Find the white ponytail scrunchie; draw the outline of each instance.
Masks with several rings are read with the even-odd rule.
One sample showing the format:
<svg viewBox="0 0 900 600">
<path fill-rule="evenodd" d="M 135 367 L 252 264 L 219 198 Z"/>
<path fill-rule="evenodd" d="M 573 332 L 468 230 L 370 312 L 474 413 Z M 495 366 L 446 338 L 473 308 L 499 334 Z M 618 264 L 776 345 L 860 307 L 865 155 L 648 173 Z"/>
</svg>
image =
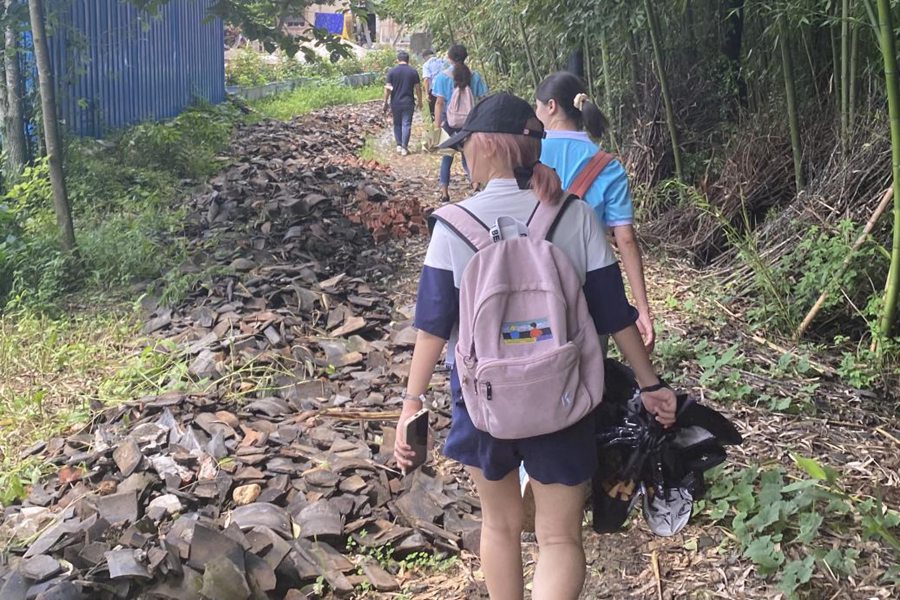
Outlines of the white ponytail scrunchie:
<svg viewBox="0 0 900 600">
<path fill-rule="evenodd" d="M 573 102 L 574 106 L 577 110 L 582 111 L 585 102 L 589 101 L 589 97 L 584 93 L 579 93 L 574 97 Z"/>
</svg>

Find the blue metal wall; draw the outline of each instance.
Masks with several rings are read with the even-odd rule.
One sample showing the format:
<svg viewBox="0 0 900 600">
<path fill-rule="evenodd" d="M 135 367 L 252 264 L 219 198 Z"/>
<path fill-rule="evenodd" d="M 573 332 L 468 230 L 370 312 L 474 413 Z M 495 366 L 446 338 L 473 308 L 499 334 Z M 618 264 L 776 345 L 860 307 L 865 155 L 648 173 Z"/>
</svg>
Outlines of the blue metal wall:
<svg viewBox="0 0 900 600">
<path fill-rule="evenodd" d="M 141 12 L 122 0 L 71 0 L 55 5 L 60 8 L 48 36 L 58 94 L 59 113 L 67 128 L 78 135 L 101 137 L 110 131 L 143 121 L 174 117 L 197 98 L 217 104 L 225 99 L 224 48 L 224 29 L 221 20 L 207 18 L 207 10 L 215 0 L 173 0 L 154 16 Z"/>
</svg>

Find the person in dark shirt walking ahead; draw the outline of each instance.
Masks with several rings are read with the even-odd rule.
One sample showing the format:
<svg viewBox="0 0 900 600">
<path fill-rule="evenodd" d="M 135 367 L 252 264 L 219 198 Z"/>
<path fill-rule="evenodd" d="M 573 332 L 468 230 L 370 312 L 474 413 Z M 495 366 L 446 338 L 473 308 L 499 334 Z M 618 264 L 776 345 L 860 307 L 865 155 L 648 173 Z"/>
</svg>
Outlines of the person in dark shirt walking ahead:
<svg viewBox="0 0 900 600">
<path fill-rule="evenodd" d="M 398 65 L 392 68 L 387 74 L 384 99 L 384 111 L 391 110 L 393 118 L 395 140 L 397 145 L 397 152 L 403 156 L 407 155 L 411 131 L 412 119 L 416 105 L 421 111 L 422 105 L 422 94 L 420 78 L 417 70 L 409 65 L 409 54 L 405 51 L 398 51 L 397 56 Z"/>
</svg>

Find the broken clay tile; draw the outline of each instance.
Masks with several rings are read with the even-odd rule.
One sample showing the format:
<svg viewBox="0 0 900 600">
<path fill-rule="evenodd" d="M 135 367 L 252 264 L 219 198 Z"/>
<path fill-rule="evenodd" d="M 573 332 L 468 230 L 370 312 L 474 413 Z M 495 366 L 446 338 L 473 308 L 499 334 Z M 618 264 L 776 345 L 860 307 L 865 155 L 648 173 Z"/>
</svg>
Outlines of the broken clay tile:
<svg viewBox="0 0 900 600">
<path fill-rule="evenodd" d="M 275 398 L 265 398 L 254 401 L 248 404 L 245 409 L 251 412 L 262 413 L 271 417 L 278 417 L 293 411 L 288 404 L 282 400 Z"/>
<path fill-rule="evenodd" d="M 326 500 L 319 500 L 303 508 L 297 516 L 297 521 L 300 528 L 300 535 L 305 538 L 337 538 L 343 534 L 343 519 L 339 510 Z"/>
<path fill-rule="evenodd" d="M 246 600 L 251 596 L 251 591 L 242 570 L 224 556 L 219 556 L 207 563 L 203 575 L 201 593 L 206 598 L 218 600 Z"/>
<path fill-rule="evenodd" d="M 62 581 L 46 589 L 39 592 L 34 598 L 34 600 L 81 600 L 85 598 L 84 594 L 80 591 L 76 585 L 69 581 Z"/>
<path fill-rule="evenodd" d="M 335 337 L 340 337 L 359 332 L 365 328 L 366 328 L 367 324 L 366 320 L 362 317 L 355 316 L 348 319 L 345 322 L 342 326 L 332 331 L 331 335 Z"/>
<path fill-rule="evenodd" d="M 126 477 L 130 476 L 141 463 L 143 456 L 137 444 L 131 439 L 124 439 L 116 448 L 113 453 L 113 458 L 122 475 Z"/>
<path fill-rule="evenodd" d="M 371 559 L 364 562 L 362 568 L 365 575 L 377 591 L 382 592 L 392 592 L 400 589 L 399 583 L 394 577 Z"/>
<path fill-rule="evenodd" d="M 193 529 L 193 534 L 191 539 L 188 564 L 201 571 L 213 558 L 223 557 L 233 563 L 238 569 L 243 570 L 245 565 L 244 556 L 244 551 L 240 544 L 222 533 L 198 522 Z"/>
<path fill-rule="evenodd" d="M 147 569 L 137 558 L 138 551 L 134 549 L 121 549 L 109 551 L 105 553 L 109 572 L 111 579 L 124 578 L 132 578 L 149 579 L 151 576 Z"/>
<path fill-rule="evenodd" d="M 246 576 L 251 590 L 258 592 L 268 592 L 274 590 L 277 585 L 277 579 L 274 568 L 269 565 L 265 560 L 249 552 L 246 556 Z"/>
<path fill-rule="evenodd" d="M 286 539 L 290 539 L 293 535 L 290 517 L 284 509 L 269 503 L 255 503 L 243 506 L 234 509 L 231 514 L 231 520 L 243 530 L 261 526 L 271 529 Z"/>
<path fill-rule="evenodd" d="M 19 567 L 20 572 L 26 577 L 38 583 L 42 582 L 57 574 L 62 571 L 62 567 L 59 561 L 45 554 L 41 554 L 28 559 L 24 560 Z"/>
<path fill-rule="evenodd" d="M 359 492 L 368 486 L 364 479 L 358 475 L 353 475 L 341 481 L 339 488 L 343 491 L 354 494 Z"/>
<path fill-rule="evenodd" d="M 96 499 L 96 507 L 100 516 L 110 524 L 115 524 L 130 523 L 136 521 L 139 515 L 139 509 L 137 500 L 137 496 L 134 492 L 126 491 L 107 496 L 103 496 Z"/>
</svg>

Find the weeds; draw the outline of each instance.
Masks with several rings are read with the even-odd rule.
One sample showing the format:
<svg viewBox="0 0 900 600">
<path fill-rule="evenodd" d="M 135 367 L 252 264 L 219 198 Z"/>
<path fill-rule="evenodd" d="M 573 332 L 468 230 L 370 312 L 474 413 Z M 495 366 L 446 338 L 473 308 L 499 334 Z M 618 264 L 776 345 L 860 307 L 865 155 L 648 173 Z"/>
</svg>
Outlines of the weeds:
<svg viewBox="0 0 900 600">
<path fill-rule="evenodd" d="M 19 458 L 23 449 L 39 441 L 45 441 L 87 423 L 95 397 L 97 382 L 109 377 L 119 368 L 136 328 L 128 314 L 120 313 L 53 317 L 20 311 L 0 317 L 0 406 L 0 504 L 6 504 L 12 499 L 21 497 L 27 484 L 46 471 L 46 467 L 36 458 Z"/>
<path fill-rule="evenodd" d="M 216 106 L 202 106 L 187 110 L 171 121 L 160 123 L 149 122 L 138 125 L 124 132 L 117 142 L 126 163 L 135 166 L 170 173 L 180 178 L 199 180 L 215 173 L 221 167 L 221 161 L 216 158 L 229 140 L 236 113 L 233 107 L 228 103 Z"/>
<path fill-rule="evenodd" d="M 699 379 L 699 384 L 708 390 L 711 398 L 725 401 L 738 402 L 746 399 L 751 396 L 753 389 L 745 380 L 741 369 L 745 366 L 746 360 L 739 352 L 739 348 L 737 344 L 731 346 L 723 352 L 719 349 L 711 347 L 706 340 L 701 340 L 698 344 L 696 349 L 697 363 L 702 369 Z"/>
<path fill-rule="evenodd" d="M 352 537 L 347 539 L 345 547 L 348 553 L 362 556 L 364 560 L 372 560 L 376 562 L 385 570 L 395 574 L 409 572 L 432 575 L 439 573 L 445 573 L 457 565 L 459 560 L 458 556 L 449 556 L 439 553 L 413 552 L 399 559 L 395 558 L 395 550 L 392 545 L 368 546 L 360 544 Z M 369 581 L 365 581 L 356 587 L 356 592 L 363 597 L 372 589 Z M 315 593 L 321 597 L 324 593 L 324 579 L 322 585 Z M 366 530 L 362 530 L 359 535 L 364 539 L 368 534 Z M 358 576 L 364 574 L 361 564 L 357 569 Z M 400 597 L 408 597 L 402 592 Z"/>
<path fill-rule="evenodd" d="M 710 478 L 711 485 L 706 498 L 694 506 L 710 523 L 725 525 L 733 534 L 723 541 L 723 546 L 737 543 L 744 557 L 752 561 L 761 576 L 777 579 L 779 588 L 791 599 L 810 582 L 817 570 L 836 578 L 848 578 L 854 575 L 860 551 L 833 542 L 835 536 L 852 527 L 862 526 L 866 536 L 900 553 L 900 545 L 896 537 L 900 514 L 886 508 L 877 500 L 859 497 L 848 492 L 840 485 L 838 472 L 809 458 L 793 455 L 796 466 L 806 474 L 805 478 L 792 477 L 779 467 L 764 469 L 753 467 L 736 472 L 718 468 Z"/>
<path fill-rule="evenodd" d="M 379 84 L 356 88 L 334 83 L 326 83 L 321 85 L 300 87 L 291 92 L 263 99 L 252 103 L 252 107 L 257 111 L 259 118 L 270 118 L 285 121 L 324 107 L 347 104 L 355 104 L 379 99 L 383 93 L 383 86 Z"/>
<path fill-rule="evenodd" d="M 655 346 L 654 353 L 654 360 L 659 366 L 661 376 L 670 383 L 685 383 L 686 378 L 683 367 L 684 362 L 691 360 L 695 357 L 694 342 L 676 333 L 671 333 L 660 337 Z"/>
<path fill-rule="evenodd" d="M 378 147 L 378 142 L 377 138 L 373 136 L 367 137 L 363 146 L 358 152 L 358 156 L 361 160 L 381 162 L 382 154 Z"/>
<path fill-rule="evenodd" d="M 216 171 L 221 163 L 217 157 L 228 141 L 233 124 L 233 113 L 227 107 L 196 107 L 167 123 L 148 123 L 137 126 L 109 142 L 78 140 L 69 145 L 66 158 L 67 174 L 79 251 L 77 260 L 60 252 L 45 159 L 26 169 L 0 201 L 0 307 L 9 310 L 24 308 L 47 312 L 62 311 L 68 294 L 75 292 L 108 294 L 135 282 L 155 279 L 177 262 L 184 250 L 179 237 L 185 212 L 172 206 L 184 179 L 195 181 Z"/>
<path fill-rule="evenodd" d="M 280 53 L 276 53 L 273 60 L 265 60 L 264 55 L 251 49 L 244 49 L 233 58 L 226 67 L 226 84 L 246 87 L 259 86 L 265 84 L 302 78 L 333 78 L 337 76 L 350 75 L 369 72 L 383 73 L 397 62 L 394 49 L 387 48 L 366 53 L 363 57 L 349 56 L 336 61 L 325 60 L 318 58 L 311 62 L 293 60 Z M 418 66 L 414 59 L 413 65 Z"/>
</svg>

